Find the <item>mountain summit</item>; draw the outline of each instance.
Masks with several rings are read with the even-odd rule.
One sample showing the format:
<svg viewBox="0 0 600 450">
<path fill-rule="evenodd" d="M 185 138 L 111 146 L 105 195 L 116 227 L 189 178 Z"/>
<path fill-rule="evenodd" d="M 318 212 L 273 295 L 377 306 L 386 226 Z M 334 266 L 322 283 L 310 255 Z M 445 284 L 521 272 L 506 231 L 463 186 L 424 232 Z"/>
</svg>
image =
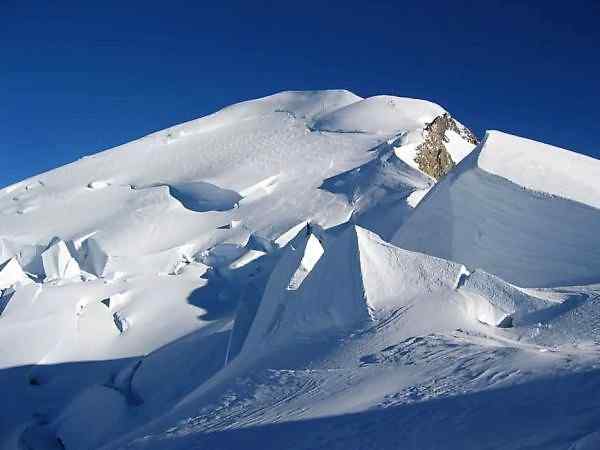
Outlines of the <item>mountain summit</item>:
<svg viewBox="0 0 600 450">
<path fill-rule="evenodd" d="M 493 130 L 481 140 L 442 107 L 429 101 L 389 96 L 363 98 L 344 90 L 284 92 L 230 106 L 210 115 L 88 157 L 0 190 L 0 357 L 0 390 L 7 406 L 0 414 L 0 450 L 92 449 L 397 449 L 591 449 L 600 446 L 597 406 L 600 339 L 600 160 Z"/>
</svg>

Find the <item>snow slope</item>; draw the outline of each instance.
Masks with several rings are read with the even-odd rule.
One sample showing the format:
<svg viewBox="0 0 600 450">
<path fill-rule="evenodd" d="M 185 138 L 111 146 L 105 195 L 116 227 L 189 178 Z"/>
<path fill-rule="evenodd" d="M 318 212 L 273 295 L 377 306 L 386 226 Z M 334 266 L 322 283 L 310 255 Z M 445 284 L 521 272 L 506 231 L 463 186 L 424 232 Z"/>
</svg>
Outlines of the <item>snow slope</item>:
<svg viewBox="0 0 600 450">
<path fill-rule="evenodd" d="M 0 393 L 7 406 L 0 411 L 0 450 L 97 449 L 380 448 L 545 449 L 594 448 L 599 430 L 597 407 L 600 330 L 599 216 L 598 161 L 493 131 L 476 150 L 468 131 L 439 106 L 427 101 L 386 96 L 363 99 L 345 90 L 282 93 L 233 105 L 218 112 L 83 159 L 0 190 L 0 343 Z M 417 149 L 428 139 L 441 145 L 459 165 L 438 183 L 419 168 Z M 437 119 L 453 126 L 434 136 L 431 123 Z"/>
<path fill-rule="evenodd" d="M 125 435 L 107 448 L 201 448 L 234 449 L 244 444 L 250 448 L 412 448 L 437 448 L 445 442 L 453 448 L 502 448 L 562 448 L 579 435 L 584 443 L 598 416 L 594 411 L 598 348 L 588 340 L 595 325 L 585 328 L 564 347 L 565 341 L 541 338 L 540 328 L 548 329 L 568 318 L 573 293 L 560 298 L 562 291 L 526 292 L 484 272 L 469 274 L 462 265 L 394 247 L 366 230 L 351 225 L 338 232 L 303 230 L 292 240 L 273 271 L 238 358 L 161 417 L 138 430 Z M 517 319 L 511 328 L 497 328 L 481 323 L 503 308 Z M 304 265 L 306 255 L 321 255 L 301 284 L 291 289 L 289 282 Z M 598 285 L 575 295 L 589 295 L 574 308 L 599 311 L 590 298 L 599 298 Z M 499 424 L 510 429 L 496 435 Z M 510 409 L 518 412 L 518 420 L 508 415 Z M 551 409 L 550 418 L 538 409 Z M 556 397 L 547 393 L 558 388 Z M 576 389 L 575 384 L 590 380 Z"/>
</svg>

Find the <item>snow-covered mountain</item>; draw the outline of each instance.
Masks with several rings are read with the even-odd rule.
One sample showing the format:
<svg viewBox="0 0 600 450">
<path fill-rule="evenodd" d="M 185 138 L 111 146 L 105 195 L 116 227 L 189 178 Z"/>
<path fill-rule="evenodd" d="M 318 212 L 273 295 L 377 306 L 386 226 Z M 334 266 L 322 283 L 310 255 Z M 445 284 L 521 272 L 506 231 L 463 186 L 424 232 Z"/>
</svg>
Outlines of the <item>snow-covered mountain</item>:
<svg viewBox="0 0 600 450">
<path fill-rule="evenodd" d="M 600 160 L 497 132 L 488 132 L 482 142 L 440 106 L 428 101 L 386 96 L 363 99 L 347 91 L 286 92 L 231 106 L 211 115 L 83 159 L 0 190 L 0 392 L 6 405 L 0 414 L 0 449 L 314 449 L 321 448 L 368 449 L 593 449 L 599 447 L 600 324 Z"/>
</svg>

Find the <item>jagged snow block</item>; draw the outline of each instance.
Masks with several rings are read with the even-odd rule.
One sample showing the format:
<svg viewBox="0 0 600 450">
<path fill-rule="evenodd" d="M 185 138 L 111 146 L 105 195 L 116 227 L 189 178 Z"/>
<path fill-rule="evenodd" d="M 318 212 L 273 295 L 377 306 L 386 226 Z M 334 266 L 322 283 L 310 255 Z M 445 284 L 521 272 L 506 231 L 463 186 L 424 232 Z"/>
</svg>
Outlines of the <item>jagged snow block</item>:
<svg viewBox="0 0 600 450">
<path fill-rule="evenodd" d="M 23 285 L 34 283 L 25 273 L 16 259 L 12 258 L 7 262 L 1 265 L 0 266 L 0 290 L 8 288 L 18 284 Z"/>
<path fill-rule="evenodd" d="M 307 227 L 308 223 L 309 222 L 303 221 L 290 228 L 290 229 L 281 234 L 278 238 L 276 238 L 274 242 L 276 248 L 281 248 L 285 247 L 289 243 L 297 236 L 299 232 Z"/>
<path fill-rule="evenodd" d="M 287 288 L 289 290 L 297 290 L 307 276 L 318 262 L 323 254 L 324 250 L 320 242 L 312 233 L 309 237 L 304 250 L 304 254 L 298 268 L 291 278 Z"/>
<path fill-rule="evenodd" d="M 242 349 L 243 353 L 254 355 L 277 346 L 286 346 L 300 338 L 333 334 L 370 319 L 360 275 L 360 264 L 356 239 L 347 233 L 323 247 L 318 238 L 303 227 L 286 247 L 268 281 L 261 301 Z"/>
<path fill-rule="evenodd" d="M 54 243 L 46 250 L 42 254 L 43 265 L 47 281 L 62 279 L 72 279 L 80 276 L 81 272 L 80 266 L 69 249 L 65 241 L 59 240 Z"/>
<path fill-rule="evenodd" d="M 16 257 L 24 271 L 33 274 L 39 275 L 43 274 L 43 267 L 41 255 L 45 249 L 45 246 L 39 245 L 25 245 L 16 253 Z"/>
<path fill-rule="evenodd" d="M 89 273 L 99 277 L 103 275 L 109 258 L 106 252 L 103 250 L 95 239 L 89 238 L 84 241 L 81 246 L 81 251 L 83 254 L 83 269 Z"/>
<path fill-rule="evenodd" d="M 248 249 L 261 251 L 267 253 L 274 252 L 275 248 L 272 242 L 264 237 L 260 236 L 255 233 L 251 233 L 248 240 L 246 246 Z"/>
<path fill-rule="evenodd" d="M 39 245 L 25 245 L 2 238 L 0 238 L 0 264 L 7 262 L 11 258 L 16 258 L 16 259 L 23 270 L 33 274 L 41 274 L 43 271 L 41 260 L 41 254 L 46 247 Z"/>
</svg>

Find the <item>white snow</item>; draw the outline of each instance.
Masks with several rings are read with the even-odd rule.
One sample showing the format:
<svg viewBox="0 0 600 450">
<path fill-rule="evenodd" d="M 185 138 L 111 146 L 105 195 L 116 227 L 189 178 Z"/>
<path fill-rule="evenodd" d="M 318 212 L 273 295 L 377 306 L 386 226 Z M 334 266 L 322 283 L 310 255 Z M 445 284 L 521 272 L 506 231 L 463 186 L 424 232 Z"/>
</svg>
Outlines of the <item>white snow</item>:
<svg viewBox="0 0 600 450">
<path fill-rule="evenodd" d="M 393 316 L 400 311 L 412 320 L 412 329 L 421 331 L 463 325 L 473 319 L 494 326 L 501 325 L 510 316 L 512 324 L 518 325 L 533 313 L 551 307 L 555 304 L 532 296 L 482 270 L 470 273 L 462 265 L 430 256 L 401 249 L 383 241 L 375 234 L 358 226 L 349 226 L 338 236 L 324 236 L 325 248 L 314 234 L 307 236 L 303 230 L 290 244 L 270 279 L 244 348 L 245 354 L 254 355 L 281 346 L 290 346 L 309 337 L 350 330 L 369 321 L 376 321 L 387 315 Z M 284 287 L 291 272 L 291 281 Z"/>
<path fill-rule="evenodd" d="M 108 255 L 103 250 L 93 237 L 89 237 L 83 241 L 80 247 L 83 259 L 82 264 L 83 268 L 88 272 L 96 276 L 102 276 L 109 259 Z"/>
<path fill-rule="evenodd" d="M 16 259 L 12 258 L 7 262 L 0 265 L 0 290 L 15 286 L 16 285 L 25 285 L 29 284 L 33 282 L 25 273 Z"/>
<path fill-rule="evenodd" d="M 445 145 L 458 166 L 438 183 L 420 171 L 414 160 L 426 126 L 446 110 L 428 101 L 386 96 L 363 99 L 345 90 L 282 93 L 233 105 L 206 117 L 164 130 L 0 190 L 0 343 L 0 392 L 5 406 L 0 413 L 0 450 L 100 449 L 366 449 L 509 449 L 556 450 L 597 448 L 597 401 L 600 346 L 600 192 L 597 161 L 563 150 L 493 131 L 472 154 L 473 145 L 449 130 Z"/>
<path fill-rule="evenodd" d="M 127 404 L 125 399 L 118 391 L 102 386 L 92 386 L 79 395 L 58 418 L 56 435 L 66 448 L 95 448 L 110 440 L 110 432 L 123 418 L 127 411 Z"/>
<path fill-rule="evenodd" d="M 516 287 L 492 275 L 480 270 L 477 270 L 463 277 L 458 290 L 466 299 L 466 307 L 470 313 L 480 321 L 487 324 L 499 326 L 504 324 L 511 325 L 519 325 L 535 312 L 553 306 L 553 303 L 544 300 L 530 295 Z M 506 318 L 511 318 L 508 324 Z"/>
<path fill-rule="evenodd" d="M 459 134 L 452 130 L 446 130 L 445 135 L 448 141 L 444 143 L 447 151 L 456 165 L 472 152 L 475 146 L 465 141 Z"/>
<path fill-rule="evenodd" d="M 402 134 L 394 148 L 395 155 L 411 167 L 419 171 L 418 163 L 415 161 L 418 154 L 417 147 L 423 143 L 423 135 L 421 129 L 416 129 Z"/>
<path fill-rule="evenodd" d="M 356 241 L 348 231 L 328 249 L 324 249 L 321 243 L 314 234 L 308 234 L 302 229 L 286 248 L 268 281 L 265 291 L 242 351 L 242 355 L 248 354 L 253 355 L 267 352 L 274 348 L 288 345 L 295 340 L 320 334 L 336 333 L 350 325 L 358 323 L 368 318 L 368 311 L 363 299 L 358 265 Z"/>
<path fill-rule="evenodd" d="M 318 239 L 314 235 L 310 235 L 304 249 L 304 253 L 298 268 L 291 278 L 287 288 L 289 290 L 297 290 L 305 279 L 309 274 L 324 253 L 324 249 Z"/>
<path fill-rule="evenodd" d="M 77 261 L 71 251 L 63 240 L 57 240 L 52 243 L 47 250 L 44 251 L 41 256 L 46 277 L 46 281 L 50 281 L 68 279 L 73 279 L 80 276 L 81 270 Z"/>
<path fill-rule="evenodd" d="M 421 190 L 417 190 L 412 193 L 407 197 L 407 204 L 413 208 L 416 208 L 421 201 L 429 191 L 429 189 L 419 189 Z"/>
<path fill-rule="evenodd" d="M 460 163 L 456 169 L 434 186 L 392 238 L 392 242 L 401 247 L 460 262 L 472 268 L 480 268 L 517 285 L 528 287 L 555 286 L 596 282 L 600 279 L 600 246 L 594 244 L 597 240 L 596 231 L 600 226 L 600 210 L 594 206 L 600 202 L 600 191 L 586 186 L 597 184 L 598 161 L 562 150 L 493 132 L 487 136 L 478 149 Z M 572 162 L 566 165 L 563 160 L 572 154 Z M 569 167 L 569 172 L 563 172 L 562 167 Z"/>
<path fill-rule="evenodd" d="M 542 143 L 496 131 L 488 131 L 485 138 L 485 142 L 478 158 L 478 166 L 483 170 L 492 174 L 500 176 L 528 189 L 549 194 L 576 201 L 600 209 L 600 185 L 597 181 L 600 177 L 600 161 L 587 156 Z"/>
<path fill-rule="evenodd" d="M 435 117 L 443 114 L 445 110 L 434 103 L 422 100 L 382 95 L 368 98 L 351 104 L 345 107 L 321 116 L 314 124 L 315 129 L 323 131 L 354 133 L 368 133 L 390 135 L 395 135 L 419 128 L 423 128 L 426 124 L 432 122 Z"/>
</svg>

